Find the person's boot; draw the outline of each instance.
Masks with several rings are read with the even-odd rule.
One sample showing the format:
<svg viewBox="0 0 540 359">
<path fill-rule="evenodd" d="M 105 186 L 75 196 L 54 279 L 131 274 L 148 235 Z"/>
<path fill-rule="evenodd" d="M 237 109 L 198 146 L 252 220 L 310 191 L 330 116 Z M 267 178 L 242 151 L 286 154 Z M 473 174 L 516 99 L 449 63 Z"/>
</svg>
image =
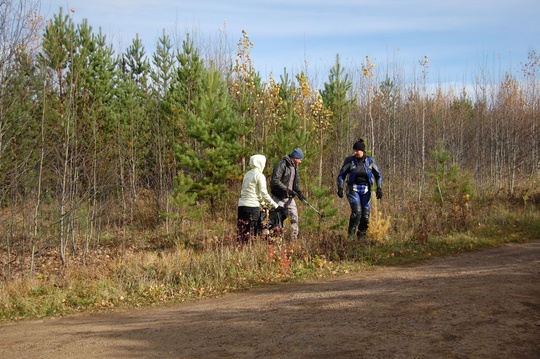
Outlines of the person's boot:
<svg viewBox="0 0 540 359">
<path fill-rule="evenodd" d="M 352 222 L 350 221 L 347 235 L 349 239 L 353 239 L 355 238 L 356 226 L 350 223 Z"/>
<path fill-rule="evenodd" d="M 359 240 L 363 240 L 366 239 L 368 227 L 369 227 L 369 210 L 363 209 L 361 218 L 360 219 L 358 229 L 357 236 Z"/>
<path fill-rule="evenodd" d="M 360 205 L 357 203 L 353 204 L 351 204 L 351 213 L 349 222 L 348 233 L 348 237 L 354 239 L 356 234 L 357 229 L 360 223 L 361 213 L 360 209 Z"/>
<path fill-rule="evenodd" d="M 368 231 L 362 230 L 358 230 L 356 234 L 358 240 L 364 240 L 366 238 L 367 232 Z"/>
</svg>

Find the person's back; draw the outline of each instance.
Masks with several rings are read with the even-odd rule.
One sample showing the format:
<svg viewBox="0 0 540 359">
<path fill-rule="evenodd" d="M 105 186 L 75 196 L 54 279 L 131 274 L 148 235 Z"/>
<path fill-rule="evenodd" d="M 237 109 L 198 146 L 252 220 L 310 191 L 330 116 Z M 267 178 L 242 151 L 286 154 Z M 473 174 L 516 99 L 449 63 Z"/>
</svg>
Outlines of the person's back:
<svg viewBox="0 0 540 359">
<path fill-rule="evenodd" d="M 244 176 L 242 184 L 241 194 L 238 205 L 241 206 L 258 207 L 260 203 L 259 199 L 262 198 L 268 203 L 272 203 L 272 200 L 267 191 L 266 183 L 266 179 L 263 172 L 266 162 L 266 156 L 258 154 L 250 157 L 249 165 L 250 169 Z"/>
<path fill-rule="evenodd" d="M 276 209 L 278 205 L 271 197 L 267 190 L 266 179 L 263 173 L 267 158 L 263 155 L 257 154 L 250 157 L 249 165 L 251 169 L 244 175 L 238 206 L 237 236 L 239 241 L 247 243 L 252 235 L 257 235 L 258 226 L 258 222 L 260 215 L 260 204 L 262 200 Z"/>
</svg>

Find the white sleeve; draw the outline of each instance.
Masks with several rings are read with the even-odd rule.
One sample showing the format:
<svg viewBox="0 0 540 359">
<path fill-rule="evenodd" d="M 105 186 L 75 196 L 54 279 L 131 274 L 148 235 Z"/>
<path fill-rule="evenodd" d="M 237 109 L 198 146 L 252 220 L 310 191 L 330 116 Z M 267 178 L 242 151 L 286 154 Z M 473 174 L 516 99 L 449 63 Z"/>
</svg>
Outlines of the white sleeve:
<svg viewBox="0 0 540 359">
<path fill-rule="evenodd" d="M 267 190 L 266 178 L 265 178 L 264 174 L 261 173 L 258 177 L 257 179 L 259 191 L 259 197 L 263 199 L 264 199 L 264 201 L 270 204 L 275 208 L 277 208 L 278 204 L 274 201 L 270 195 Z"/>
</svg>

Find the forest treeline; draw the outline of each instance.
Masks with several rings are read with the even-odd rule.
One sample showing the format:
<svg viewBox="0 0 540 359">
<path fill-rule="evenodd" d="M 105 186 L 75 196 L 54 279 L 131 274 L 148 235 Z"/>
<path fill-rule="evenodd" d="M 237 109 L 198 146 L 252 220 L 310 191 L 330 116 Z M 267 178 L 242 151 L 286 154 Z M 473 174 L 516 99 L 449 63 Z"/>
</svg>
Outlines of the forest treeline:
<svg viewBox="0 0 540 359">
<path fill-rule="evenodd" d="M 102 240 L 107 229 L 139 228 L 144 229 L 166 228 L 166 233 L 186 233 L 184 228 L 204 215 L 217 221 L 225 219 L 234 227 L 240 182 L 250 156 L 260 152 L 268 158 L 266 173 L 269 177 L 272 166 L 295 147 L 301 147 L 307 156 L 301 167 L 302 185 L 309 200 L 321 195 L 335 198 L 335 179 L 345 156 L 356 139 L 364 137 L 384 176 L 384 197 L 396 211 L 405 209 L 407 203 L 435 196 L 442 201 L 467 194 L 510 196 L 533 196 L 537 191 L 540 158 L 538 73 L 540 58 L 532 51 L 517 73 L 508 72 L 497 78 L 480 72 L 473 83 L 458 89 L 431 85 L 428 57 L 419 58 L 419 77 L 407 82 L 401 69 L 383 71 L 368 56 L 358 68 L 344 68 L 338 55 L 322 88 L 315 88 L 306 72 L 276 74 L 264 81 L 249 58 L 253 44 L 245 32 L 240 35 L 234 54 L 203 54 L 189 32 L 176 42 L 164 31 L 157 41 L 155 53 L 148 54 L 137 36 L 121 54 L 116 52 L 101 31 L 95 31 L 86 19 L 77 24 L 62 9 L 46 22 L 31 11 L 16 11 L 18 2 L 5 1 L 2 13 L 2 47 L 0 62 L 0 221 L 2 246 L 13 256 L 32 256 L 47 247 L 57 247 L 63 264 L 76 248 L 87 249 Z M 455 173 L 469 188 L 458 190 L 443 180 Z"/>
</svg>

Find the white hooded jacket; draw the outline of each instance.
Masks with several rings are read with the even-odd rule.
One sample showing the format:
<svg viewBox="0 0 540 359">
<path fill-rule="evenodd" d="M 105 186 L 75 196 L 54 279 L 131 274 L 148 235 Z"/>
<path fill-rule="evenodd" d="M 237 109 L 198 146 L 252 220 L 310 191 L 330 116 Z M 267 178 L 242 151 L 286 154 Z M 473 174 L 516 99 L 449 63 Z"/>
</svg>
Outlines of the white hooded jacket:
<svg viewBox="0 0 540 359">
<path fill-rule="evenodd" d="M 272 199 L 267 190 L 266 179 L 263 172 L 266 162 L 266 157 L 263 155 L 257 154 L 252 156 L 251 157 L 249 163 L 251 169 L 244 175 L 241 192 L 241 196 L 238 203 L 238 206 L 253 207 L 259 207 L 261 202 L 263 201 L 277 209 L 278 204 Z"/>
</svg>

